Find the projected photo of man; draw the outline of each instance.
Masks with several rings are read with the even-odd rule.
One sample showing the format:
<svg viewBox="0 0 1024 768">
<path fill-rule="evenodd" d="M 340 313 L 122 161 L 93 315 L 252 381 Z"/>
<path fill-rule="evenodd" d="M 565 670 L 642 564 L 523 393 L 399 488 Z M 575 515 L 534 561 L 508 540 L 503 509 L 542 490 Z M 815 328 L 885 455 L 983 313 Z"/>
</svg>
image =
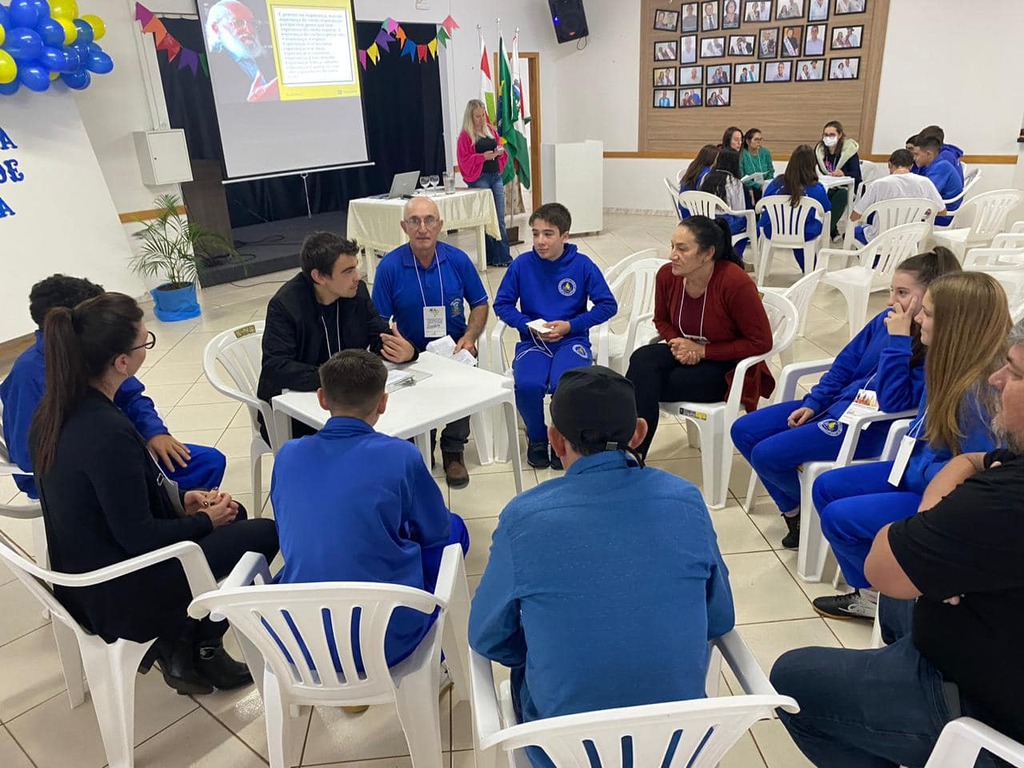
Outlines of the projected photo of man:
<svg viewBox="0 0 1024 768">
<path fill-rule="evenodd" d="M 206 41 L 211 54 L 227 54 L 241 71 L 245 79 L 238 84 L 238 96 L 244 95 L 247 102 L 279 101 L 278 79 L 272 52 L 269 45 L 264 45 L 258 37 L 262 23 L 256 19 L 248 6 L 239 0 L 221 0 L 210 7 L 206 20 Z M 227 57 L 211 55 L 211 65 L 220 68 L 218 60 L 224 61 Z"/>
</svg>

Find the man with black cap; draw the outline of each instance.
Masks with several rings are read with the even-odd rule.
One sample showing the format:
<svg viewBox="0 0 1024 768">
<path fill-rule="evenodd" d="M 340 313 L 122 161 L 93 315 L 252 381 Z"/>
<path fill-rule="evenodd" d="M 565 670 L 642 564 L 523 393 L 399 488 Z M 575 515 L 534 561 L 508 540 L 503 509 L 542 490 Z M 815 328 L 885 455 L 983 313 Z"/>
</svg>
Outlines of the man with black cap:
<svg viewBox="0 0 1024 768">
<path fill-rule="evenodd" d="M 643 466 L 631 451 L 646 437 L 647 423 L 637 416 L 632 382 L 608 368 L 596 366 L 565 371 L 551 401 L 550 445 L 565 465 L 566 474 L 516 496 L 503 510 L 493 537 L 489 561 L 472 603 L 470 645 L 482 655 L 511 668 L 514 707 L 521 722 L 593 710 L 704 697 L 709 639 L 731 630 L 735 620 L 728 575 L 703 498 L 693 483 L 660 470 Z"/>
</svg>

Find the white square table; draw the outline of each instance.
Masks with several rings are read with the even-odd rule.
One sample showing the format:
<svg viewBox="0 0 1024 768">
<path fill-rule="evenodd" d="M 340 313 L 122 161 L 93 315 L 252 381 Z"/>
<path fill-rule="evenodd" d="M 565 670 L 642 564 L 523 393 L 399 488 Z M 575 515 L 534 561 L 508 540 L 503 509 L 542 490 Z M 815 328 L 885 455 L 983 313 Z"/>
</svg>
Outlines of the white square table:
<svg viewBox="0 0 1024 768">
<path fill-rule="evenodd" d="M 489 433 L 490 422 L 486 410 L 499 406 L 503 409 L 517 492 L 522 492 L 522 460 L 519 452 L 517 419 L 512 379 L 489 371 L 455 362 L 425 351 L 414 362 L 400 366 L 401 370 L 430 375 L 409 386 L 400 388 L 390 394 L 386 410 L 374 427 L 378 432 L 404 439 L 414 438 L 428 467 L 431 463 L 430 432 L 463 417 L 479 414 L 483 416 L 479 421 L 483 432 Z M 320 407 L 315 392 L 287 392 L 272 398 L 277 439 L 282 443 L 292 435 L 291 418 L 317 429 L 323 428 L 330 415 Z M 491 434 L 476 434 L 477 442 L 491 440 Z"/>
<path fill-rule="evenodd" d="M 376 254 L 384 254 L 409 241 L 400 225 L 407 199 L 383 199 L 371 197 L 351 200 L 348 207 L 347 238 L 356 240 L 367 252 L 367 279 L 372 282 L 376 264 Z M 428 195 L 437 205 L 446 230 L 471 228 L 477 231 L 477 248 L 476 259 L 478 271 L 486 272 L 486 253 L 485 234 L 499 240 L 500 231 L 492 192 L 486 189 L 460 189 L 448 195 L 441 190 Z"/>
<path fill-rule="evenodd" d="M 854 203 L 855 189 L 855 181 L 853 177 L 847 176 L 836 177 L 829 175 L 819 176 L 819 180 L 826 192 L 834 188 L 841 187 L 846 187 L 848 190 L 848 200 L 846 208 L 840 221 L 846 222 L 846 228 L 850 228 L 852 225 L 849 220 Z M 825 232 L 825 239 L 823 240 L 827 248 L 830 241 L 829 232 Z M 840 222 L 836 222 L 837 226 Z"/>
</svg>

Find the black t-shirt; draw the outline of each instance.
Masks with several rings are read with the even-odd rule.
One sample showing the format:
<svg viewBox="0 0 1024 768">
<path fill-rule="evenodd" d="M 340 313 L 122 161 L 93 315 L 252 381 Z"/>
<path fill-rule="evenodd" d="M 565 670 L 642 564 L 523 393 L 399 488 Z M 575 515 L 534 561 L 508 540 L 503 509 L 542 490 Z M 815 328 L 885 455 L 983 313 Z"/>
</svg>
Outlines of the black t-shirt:
<svg viewBox="0 0 1024 768">
<path fill-rule="evenodd" d="M 1020 646 L 1024 631 L 1024 458 L 1002 449 L 985 455 L 985 470 L 963 483 L 933 508 L 892 525 L 887 538 L 898 563 L 922 595 L 915 604 L 913 627 L 914 646 L 942 673 L 944 679 L 957 683 L 964 696 L 987 712 L 993 726 L 1017 740 L 1024 740 L 1024 657 Z M 956 595 L 963 595 L 957 607 L 942 601 Z M 989 467 L 995 461 L 1002 462 L 1000 467 Z"/>
<path fill-rule="evenodd" d="M 497 141 L 491 137 L 482 137 L 475 142 L 475 151 L 480 154 L 492 151 L 497 148 Z M 499 169 L 497 158 L 489 160 L 485 160 L 482 170 L 483 173 L 497 173 Z"/>
</svg>

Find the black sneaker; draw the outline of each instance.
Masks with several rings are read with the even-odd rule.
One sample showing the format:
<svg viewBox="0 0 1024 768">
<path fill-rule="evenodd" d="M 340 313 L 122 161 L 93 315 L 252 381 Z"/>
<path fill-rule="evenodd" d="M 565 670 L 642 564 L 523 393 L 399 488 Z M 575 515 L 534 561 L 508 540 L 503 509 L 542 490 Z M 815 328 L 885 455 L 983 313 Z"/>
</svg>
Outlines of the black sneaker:
<svg viewBox="0 0 1024 768">
<path fill-rule="evenodd" d="M 534 468 L 545 468 L 550 467 L 549 446 L 547 441 L 529 442 L 527 454 L 527 461 L 529 465 Z"/>
<path fill-rule="evenodd" d="M 873 622 L 877 609 L 877 603 L 865 597 L 858 589 L 852 593 L 818 598 L 813 601 L 813 606 L 816 612 L 825 617 L 837 619 L 865 619 Z"/>
<path fill-rule="evenodd" d="M 800 536 L 800 514 L 792 516 L 782 516 L 788 528 L 788 532 L 781 542 L 782 547 L 788 549 L 798 549 Z"/>
<path fill-rule="evenodd" d="M 551 469 L 559 471 L 565 470 L 561 458 L 557 456 L 553 448 L 550 451 L 550 457 L 549 455 Z"/>
</svg>

